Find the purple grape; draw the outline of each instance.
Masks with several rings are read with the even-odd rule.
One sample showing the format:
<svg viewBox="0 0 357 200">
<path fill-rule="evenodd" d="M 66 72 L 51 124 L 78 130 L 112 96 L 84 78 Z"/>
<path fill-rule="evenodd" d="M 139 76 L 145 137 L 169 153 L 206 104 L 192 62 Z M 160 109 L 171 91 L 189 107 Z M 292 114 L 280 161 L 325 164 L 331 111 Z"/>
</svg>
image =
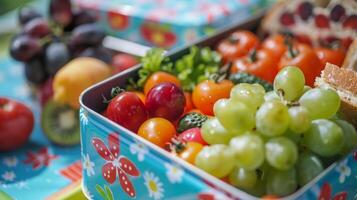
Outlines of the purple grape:
<svg viewBox="0 0 357 200">
<path fill-rule="evenodd" d="M 45 51 L 45 59 L 44 57 L 45 62 L 46 70 L 49 75 L 54 76 L 60 68 L 62 68 L 70 59 L 69 51 L 68 50 L 66 45 L 62 43 L 56 42 L 57 43 L 52 43 L 48 45 Z"/>
<path fill-rule="evenodd" d="M 34 84 L 39 85 L 43 83 L 47 80 L 48 76 L 40 59 L 36 58 L 26 63 L 25 64 L 25 76 L 28 81 Z"/>
<path fill-rule="evenodd" d="M 93 23 L 97 21 L 97 19 L 96 15 L 93 11 L 89 10 L 85 10 L 81 9 L 74 12 L 74 26 L 76 27 L 85 24 Z"/>
<path fill-rule="evenodd" d="M 298 6 L 297 10 L 297 14 L 301 17 L 300 18 L 305 21 L 309 19 L 313 14 L 313 4 L 310 2 L 303 2 Z"/>
<path fill-rule="evenodd" d="M 54 21 L 55 22 L 63 27 L 64 27 L 70 24 L 72 20 L 73 16 L 72 11 L 71 4 L 70 0 L 52 0 L 50 1 L 49 12 L 50 16 Z"/>
<path fill-rule="evenodd" d="M 101 29 L 95 24 L 84 24 L 79 26 L 74 29 L 71 36 L 69 40 L 69 45 L 72 51 L 79 47 L 84 46 L 88 47 L 93 46 L 97 46 L 101 45 L 103 38 L 104 40 L 105 34 L 102 29 Z"/>
<path fill-rule="evenodd" d="M 110 64 L 112 60 L 112 56 L 110 52 L 106 49 L 102 47 L 90 47 L 86 49 L 78 56 L 81 57 L 91 57 L 96 58 L 103 61 L 104 62 L 108 64 Z"/>
<path fill-rule="evenodd" d="M 346 15 L 346 12 L 344 7 L 338 4 L 334 6 L 331 11 L 330 15 L 330 19 L 333 21 L 337 22 Z"/>
<path fill-rule="evenodd" d="M 51 34 L 51 29 L 49 26 L 48 22 L 44 19 L 40 18 L 36 18 L 28 22 L 24 27 L 24 32 L 32 37 L 41 38 Z"/>
<path fill-rule="evenodd" d="M 18 13 L 18 20 L 21 25 L 25 25 L 25 24 L 33 19 L 38 18 L 42 18 L 42 15 L 35 10 L 34 8 L 30 7 L 24 7 L 20 9 Z"/>
<path fill-rule="evenodd" d="M 42 47 L 39 39 L 31 37 L 27 35 L 18 35 L 13 38 L 10 44 L 10 54 L 15 60 L 26 62 L 30 60 L 37 55 L 39 55 L 42 51 Z"/>
</svg>

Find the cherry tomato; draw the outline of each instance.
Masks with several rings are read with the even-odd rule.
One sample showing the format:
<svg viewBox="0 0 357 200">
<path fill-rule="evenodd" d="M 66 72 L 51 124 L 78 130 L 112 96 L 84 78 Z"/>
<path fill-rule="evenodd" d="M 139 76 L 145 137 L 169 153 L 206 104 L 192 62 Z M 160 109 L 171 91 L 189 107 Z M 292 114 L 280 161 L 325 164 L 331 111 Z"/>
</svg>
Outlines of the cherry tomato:
<svg viewBox="0 0 357 200">
<path fill-rule="evenodd" d="M 145 96 L 142 92 L 138 91 L 133 91 L 133 93 L 135 93 L 140 99 L 144 104 L 145 102 Z"/>
<path fill-rule="evenodd" d="M 140 126 L 144 121 L 148 119 L 148 113 L 144 104 L 140 98 L 136 94 L 132 92 L 123 92 L 112 99 L 107 108 L 106 113 L 107 117 L 111 120 L 124 127 L 134 132 L 136 132 Z"/>
<path fill-rule="evenodd" d="M 257 76 L 267 81 L 272 83 L 274 80 L 276 73 L 277 75 L 278 69 L 277 64 L 278 62 L 274 55 L 269 51 L 263 49 L 257 51 L 253 50 L 248 56 L 238 59 L 234 62 L 233 61 L 233 65 L 231 69 L 231 73 L 244 72 L 246 72 Z"/>
<path fill-rule="evenodd" d="M 280 198 L 278 196 L 274 195 L 266 195 L 262 197 L 262 200 L 277 200 Z"/>
<path fill-rule="evenodd" d="M 228 61 L 232 61 L 235 59 L 243 56 L 247 54 L 251 49 L 256 48 L 259 46 L 259 41 L 258 37 L 253 34 L 252 32 L 246 31 L 238 31 L 231 34 L 228 39 L 224 40 L 220 42 L 217 48 L 218 52 L 220 53 L 226 63 Z"/>
<path fill-rule="evenodd" d="M 185 97 L 186 101 L 185 110 L 184 108 L 184 113 L 186 113 L 192 110 L 193 108 L 194 110 L 194 106 L 192 101 L 192 97 L 191 93 L 187 92 L 184 92 Z"/>
<path fill-rule="evenodd" d="M 287 48 L 285 41 L 286 40 L 284 36 L 280 34 L 274 34 L 276 35 L 272 35 L 265 39 L 261 46 L 262 49 L 269 51 L 278 59 L 280 59 L 286 50 Z"/>
<path fill-rule="evenodd" d="M 178 138 L 179 138 L 179 141 L 188 142 L 195 142 L 199 143 L 203 145 L 208 145 L 204 140 L 201 135 L 201 129 L 199 128 L 191 128 L 181 133 Z"/>
<path fill-rule="evenodd" d="M 179 157 L 184 160 L 194 165 L 195 161 L 195 159 L 198 153 L 202 150 L 203 146 L 202 144 L 195 142 L 188 142 L 184 144 L 184 149 L 178 152 L 178 157 Z"/>
<path fill-rule="evenodd" d="M 0 98 L 0 151 L 9 151 L 18 148 L 24 144 L 29 138 L 34 126 L 34 118 L 33 114 L 29 108 L 23 104 L 17 101 L 6 98 Z"/>
<path fill-rule="evenodd" d="M 215 102 L 220 99 L 225 98 L 229 98 L 230 94 L 230 91 L 234 85 L 230 80 L 224 80 L 220 82 L 216 83 L 215 81 L 211 80 L 207 80 L 198 84 L 194 89 L 192 95 L 192 99 L 195 106 L 197 108 L 207 115 L 213 115 L 213 107 Z"/>
<path fill-rule="evenodd" d="M 312 48 L 305 44 L 298 44 L 290 48 L 286 51 L 281 59 L 279 64 L 279 68 L 281 69 L 286 66 L 296 66 L 300 68 L 303 72 L 305 76 L 306 85 L 313 86 L 315 78 L 315 77 L 319 76 L 324 67 L 315 52 Z"/>
<path fill-rule="evenodd" d="M 148 94 L 149 91 L 155 86 L 161 83 L 168 82 L 172 83 L 179 87 L 180 87 L 180 81 L 174 76 L 170 74 L 165 72 L 159 71 L 160 72 L 156 72 L 149 76 L 149 77 L 146 81 L 144 87 L 144 94 Z"/>
<path fill-rule="evenodd" d="M 336 65 L 341 67 L 344 61 L 345 56 L 345 52 L 341 49 L 335 49 L 325 48 L 319 47 L 321 48 L 315 48 L 315 51 L 321 62 L 324 65 L 328 62 Z"/>
<path fill-rule="evenodd" d="M 114 68 L 114 74 L 121 72 L 134 66 L 137 64 L 138 64 L 138 59 L 133 56 L 128 54 L 120 53 L 116 55 L 115 55 L 112 60 L 112 64 Z"/>
<path fill-rule="evenodd" d="M 152 88 L 148 93 L 145 100 L 145 105 L 151 117 L 161 117 L 167 119 L 172 122 L 178 119 L 183 113 L 185 106 L 186 102 L 185 97 L 183 91 L 179 87 L 172 83 L 164 82 L 157 85 Z"/>
<path fill-rule="evenodd" d="M 140 127 L 138 131 L 138 135 L 153 143 L 162 148 L 164 148 L 171 140 L 174 136 L 175 136 L 176 132 L 175 128 L 171 122 L 163 118 L 151 118 L 144 122 Z"/>
</svg>

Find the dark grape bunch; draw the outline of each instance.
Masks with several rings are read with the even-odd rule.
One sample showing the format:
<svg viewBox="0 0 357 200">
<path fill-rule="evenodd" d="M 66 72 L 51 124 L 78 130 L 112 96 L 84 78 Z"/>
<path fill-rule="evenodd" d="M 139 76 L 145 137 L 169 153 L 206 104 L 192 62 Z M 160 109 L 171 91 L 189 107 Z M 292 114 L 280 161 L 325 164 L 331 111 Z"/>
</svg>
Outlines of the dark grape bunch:
<svg viewBox="0 0 357 200">
<path fill-rule="evenodd" d="M 71 5 L 70 0 L 51 0 L 49 4 L 49 19 L 46 18 L 36 10 L 30 7 L 24 7 L 19 10 L 18 17 L 18 21 L 21 28 L 21 32 L 14 36 L 10 44 L 10 55 L 16 60 L 24 63 L 25 71 L 24 69 L 26 79 L 31 83 L 38 86 L 43 85 L 47 80 L 55 75 L 58 70 L 70 60 L 78 56 L 94 57 L 107 63 L 111 63 L 111 55 L 109 51 L 102 47 L 102 41 L 105 35 L 95 22 L 97 17 L 93 12 L 86 10 L 74 9 Z"/>
</svg>

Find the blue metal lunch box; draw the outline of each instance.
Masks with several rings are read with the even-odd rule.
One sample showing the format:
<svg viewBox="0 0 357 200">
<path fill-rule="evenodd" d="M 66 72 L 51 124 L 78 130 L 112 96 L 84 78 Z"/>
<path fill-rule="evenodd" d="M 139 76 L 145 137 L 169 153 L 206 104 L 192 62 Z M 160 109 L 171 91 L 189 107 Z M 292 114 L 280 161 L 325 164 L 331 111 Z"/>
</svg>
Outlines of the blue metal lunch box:
<svg viewBox="0 0 357 200">
<path fill-rule="evenodd" d="M 88 199 L 150 199 L 181 200 L 200 199 L 204 200 L 253 199 L 259 199 L 224 182 L 174 156 L 162 149 L 154 145 L 130 131 L 118 125 L 101 115 L 106 106 L 103 102 L 102 96 L 108 96 L 112 87 L 124 85 L 129 77 L 135 77 L 140 66 L 139 65 L 91 87 L 84 91 L 80 97 L 81 149 L 83 169 L 83 191 Z M 315 199 L 334 200 L 357 199 L 357 149 L 343 159 L 334 163 L 316 178 L 293 194 L 282 199 Z M 260 18 L 256 17 L 239 26 L 230 27 L 209 38 L 204 39 L 194 44 L 200 46 L 214 46 L 216 42 L 225 37 L 234 30 L 251 28 Z M 189 46 L 172 53 L 167 54 L 174 60 L 188 52 Z"/>
</svg>

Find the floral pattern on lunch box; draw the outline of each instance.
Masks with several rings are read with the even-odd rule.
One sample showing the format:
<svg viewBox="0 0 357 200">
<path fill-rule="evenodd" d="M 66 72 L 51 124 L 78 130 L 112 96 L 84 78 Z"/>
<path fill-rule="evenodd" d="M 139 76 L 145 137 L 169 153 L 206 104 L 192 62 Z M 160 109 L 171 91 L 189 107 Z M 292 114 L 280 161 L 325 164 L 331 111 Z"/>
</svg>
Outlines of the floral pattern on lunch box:
<svg viewBox="0 0 357 200">
<path fill-rule="evenodd" d="M 219 200 L 224 199 L 248 199 L 253 197 L 245 193 L 235 190 L 225 189 L 222 182 L 213 181 L 205 176 L 200 176 L 186 166 L 177 161 L 179 159 L 172 156 L 165 156 L 159 150 L 131 133 L 125 129 L 115 125 L 103 117 L 88 110 L 83 106 L 80 111 L 81 127 L 82 151 L 83 179 L 83 189 L 87 197 L 91 199 L 151 199 L 156 200 L 165 199 L 214 199 Z M 357 198 L 357 149 L 348 155 L 345 159 L 333 164 L 321 174 L 316 179 L 300 190 L 286 199 L 351 200 Z"/>
</svg>

